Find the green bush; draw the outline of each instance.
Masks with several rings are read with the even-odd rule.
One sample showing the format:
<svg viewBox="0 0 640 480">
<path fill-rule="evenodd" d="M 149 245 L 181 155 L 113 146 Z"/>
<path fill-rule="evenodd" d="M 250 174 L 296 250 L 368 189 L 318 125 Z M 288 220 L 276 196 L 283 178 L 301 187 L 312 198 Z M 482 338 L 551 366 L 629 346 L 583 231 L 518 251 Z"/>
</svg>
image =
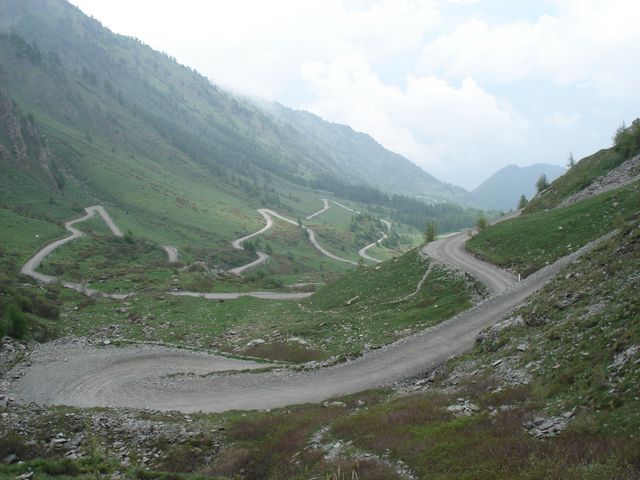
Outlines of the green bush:
<svg viewBox="0 0 640 480">
<path fill-rule="evenodd" d="M 614 141 L 614 149 L 618 152 L 625 158 L 630 158 L 640 151 L 640 119 L 636 118 L 628 129 L 624 123 L 617 129 L 613 139 Z"/>
<path fill-rule="evenodd" d="M 4 315 L 4 323 L 7 329 L 7 333 L 11 336 L 18 339 L 22 339 L 27 336 L 29 328 L 29 321 L 27 316 L 16 304 L 11 304 L 6 309 Z"/>
</svg>

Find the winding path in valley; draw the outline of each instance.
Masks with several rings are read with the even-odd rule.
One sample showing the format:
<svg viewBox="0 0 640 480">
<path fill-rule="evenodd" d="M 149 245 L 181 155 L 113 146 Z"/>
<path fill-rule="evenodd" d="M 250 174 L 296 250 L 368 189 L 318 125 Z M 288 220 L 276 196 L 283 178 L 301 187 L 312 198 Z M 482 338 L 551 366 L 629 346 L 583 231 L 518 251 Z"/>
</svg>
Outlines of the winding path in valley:
<svg viewBox="0 0 640 480">
<path fill-rule="evenodd" d="M 77 224 L 86 221 L 94 217 L 96 213 L 102 217 L 108 227 L 115 236 L 119 237 L 123 237 L 123 233 L 115 224 L 103 206 L 91 206 L 85 208 L 85 215 L 77 219 L 69 221 L 64 224 L 65 229 L 72 234 L 49 244 L 36 253 L 33 257 L 29 259 L 21 269 L 21 273 L 31 277 L 43 283 L 49 284 L 58 282 L 65 287 L 90 296 L 99 296 L 117 299 L 125 299 L 129 294 L 118 294 L 101 292 L 97 290 L 89 288 L 85 285 L 61 280 L 56 277 L 40 273 L 36 271 L 38 269 L 45 257 L 61 246 L 86 235 L 74 226 Z"/>
<path fill-rule="evenodd" d="M 44 258 L 61 246 L 85 235 L 81 230 L 77 229 L 75 225 L 93 218 L 96 213 L 101 216 L 112 233 L 118 237 L 123 237 L 123 233 L 116 225 L 103 206 L 98 205 L 85 208 L 86 215 L 65 223 L 64 227 L 72 234 L 49 244 L 36 253 L 21 269 L 21 273 L 47 284 L 58 282 L 63 286 L 84 294 L 88 296 L 110 298 L 123 300 L 132 294 L 108 293 L 99 291 L 78 283 L 64 281 L 59 278 L 37 272 Z M 175 296 L 185 296 L 202 298 L 210 300 L 228 300 L 243 297 L 250 297 L 273 300 L 299 300 L 311 296 L 314 292 L 232 292 L 216 293 L 184 291 L 166 293 Z M 258 211 L 266 221 L 266 225 L 256 232 L 233 241 L 232 246 L 237 249 L 243 249 L 242 243 L 249 239 L 268 231 L 274 225 L 273 217 L 294 225 L 298 223 L 269 209 L 259 209 Z M 357 265 L 356 262 L 335 255 L 325 249 L 318 243 L 313 230 L 303 225 L 313 246 L 324 255 L 334 260 Z M 263 252 L 256 252 L 258 259 L 248 264 L 230 270 L 230 272 L 239 275 L 243 272 L 266 262 L 270 256 Z M 178 251 L 176 247 L 164 244 L 163 249 L 167 254 L 169 263 L 175 263 L 178 259 Z"/>
<path fill-rule="evenodd" d="M 176 247 L 168 245 L 164 245 L 165 246 L 162 246 L 163 250 L 167 253 L 168 261 L 170 263 L 176 263 L 178 260 L 178 251 Z"/>
<path fill-rule="evenodd" d="M 80 346 L 62 344 L 53 349 L 45 345 L 34 351 L 23 375 L 10 385 L 11 394 L 19 401 L 87 407 L 112 406 L 168 410 L 216 412 L 229 410 L 266 409 L 301 403 L 322 401 L 331 397 L 354 393 L 362 390 L 395 383 L 433 367 L 471 348 L 478 333 L 483 329 L 498 322 L 531 295 L 553 278 L 555 274 L 595 246 L 594 242 L 542 269 L 520 282 L 496 267 L 474 258 L 462 248 L 468 233 L 464 232 L 432 242 L 426 251 L 447 264 L 460 266 L 489 284 L 494 294 L 482 303 L 434 327 L 348 362 L 309 373 L 294 372 L 288 369 L 279 369 L 267 372 L 238 372 L 232 374 L 223 357 L 201 353 L 181 352 L 177 362 L 176 351 L 158 347 L 150 351 L 144 347 L 127 348 Z M 257 368 L 253 362 L 242 362 L 233 369 Z"/>
<path fill-rule="evenodd" d="M 358 251 L 358 256 L 375 263 L 380 263 L 383 261 L 367 254 L 367 250 L 376 246 L 387 238 L 387 234 L 385 232 L 381 232 L 381 237 L 374 242 L 362 248 Z M 325 199 L 321 199 L 323 203 L 323 208 L 316 212 L 306 217 L 307 220 L 311 219 L 327 211 L 330 207 L 330 202 L 348 211 L 358 214 L 362 212 L 350 208 L 337 201 Z M 388 233 L 391 229 L 391 222 L 387 220 L 379 219 L 386 226 Z"/>
<path fill-rule="evenodd" d="M 423 247 L 422 252 L 437 261 L 449 266 L 465 272 L 469 274 L 484 284 L 492 294 L 497 294 L 505 291 L 514 286 L 518 282 L 517 277 L 510 273 L 493 265 L 483 261 L 465 251 L 465 244 L 469 237 L 468 232 L 463 232 L 448 237 L 442 241 L 438 241 L 432 242 Z"/>
<path fill-rule="evenodd" d="M 374 242 L 364 247 L 357 252 L 362 257 L 373 262 L 381 264 L 382 260 L 372 257 L 367 254 L 367 250 L 375 246 L 379 245 L 379 243 L 383 241 L 387 238 L 387 234 L 385 232 L 381 232 L 382 236 Z M 385 224 L 388 232 L 391 228 L 391 222 L 381 219 L 380 221 Z"/>
<path fill-rule="evenodd" d="M 232 246 L 237 249 L 244 250 L 242 244 L 249 239 L 262 234 L 272 228 L 273 224 L 273 218 L 276 218 L 292 225 L 296 226 L 300 225 L 296 221 L 283 216 L 269 209 L 258 209 L 257 211 L 262 215 L 266 222 L 265 226 L 259 230 L 253 233 L 233 241 Z M 314 231 L 309 227 L 302 225 L 302 229 L 306 231 L 310 242 L 321 254 L 337 261 L 357 265 L 354 261 L 340 257 L 330 252 L 321 246 L 317 240 Z M 250 263 L 230 270 L 230 273 L 240 275 L 245 271 L 263 264 L 268 261 L 269 255 L 263 252 L 257 251 L 258 259 Z"/>
</svg>

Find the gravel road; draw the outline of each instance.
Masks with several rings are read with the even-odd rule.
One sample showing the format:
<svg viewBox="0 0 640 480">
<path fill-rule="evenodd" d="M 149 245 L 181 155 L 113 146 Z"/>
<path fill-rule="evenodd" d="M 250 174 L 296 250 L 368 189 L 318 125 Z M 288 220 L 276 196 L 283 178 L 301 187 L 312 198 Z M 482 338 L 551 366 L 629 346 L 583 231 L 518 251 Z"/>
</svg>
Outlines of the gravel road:
<svg viewBox="0 0 640 480">
<path fill-rule="evenodd" d="M 265 227 L 251 234 L 233 241 L 232 246 L 237 249 L 243 249 L 242 244 L 245 241 L 253 237 L 261 234 L 269 230 L 273 225 L 273 218 L 277 218 L 287 223 L 298 226 L 298 222 L 283 216 L 269 209 L 259 209 L 258 211 L 266 221 Z M 316 249 L 322 254 L 336 261 L 357 265 L 357 263 L 348 259 L 343 258 L 332 253 L 327 250 L 320 245 L 316 238 L 315 233 L 311 228 L 304 226 L 302 228 L 307 231 L 309 240 Z M 269 259 L 269 255 L 263 252 L 257 251 L 258 259 L 250 263 L 230 270 L 230 273 L 239 275 L 247 270 L 263 264 Z M 324 209 L 312 215 L 312 217 L 324 211 Z M 325 205 L 328 210 L 328 201 Z"/>
<path fill-rule="evenodd" d="M 423 371 L 471 348 L 479 331 L 496 323 L 552 278 L 557 272 L 592 248 L 597 242 L 592 243 L 517 283 L 493 266 L 478 267 L 476 260 L 459 247 L 459 235 L 436 241 L 431 249 L 451 264 L 471 266 L 475 274 L 488 280 L 498 293 L 477 306 L 435 327 L 349 362 L 310 373 L 297 373 L 286 370 L 257 373 L 228 374 L 229 369 L 256 368 L 255 363 L 234 361 L 232 368 L 218 356 L 145 347 L 133 349 L 82 347 L 61 343 L 52 348 L 46 344 L 38 348 L 29 359 L 32 363 L 10 387 L 10 393 L 17 401 L 82 406 L 116 406 L 168 410 L 217 412 L 232 409 L 265 409 L 306 402 L 318 402 L 334 396 L 348 394 L 382 385 L 391 384 Z M 503 288 L 508 279 L 512 286 Z"/>
<path fill-rule="evenodd" d="M 322 199 L 323 204 L 323 208 L 316 212 L 306 217 L 307 221 L 323 213 L 329 209 L 330 208 L 329 201 L 326 199 Z"/>
<path fill-rule="evenodd" d="M 469 237 L 468 232 L 465 231 L 448 237 L 444 239 L 432 242 L 423 247 L 422 253 L 431 257 L 440 262 L 468 273 L 481 282 L 494 294 L 500 293 L 514 286 L 518 281 L 514 275 L 493 265 L 478 259 L 465 251 L 464 245 Z"/>
<path fill-rule="evenodd" d="M 174 263 L 178 261 L 178 251 L 176 247 L 168 245 L 164 245 L 162 248 L 164 249 L 167 254 L 169 264 L 170 263 Z"/>
<path fill-rule="evenodd" d="M 78 283 L 63 281 L 55 277 L 36 272 L 45 257 L 61 246 L 85 235 L 84 233 L 75 227 L 76 224 L 86 221 L 94 217 L 96 213 L 100 215 L 114 235 L 118 237 L 123 237 L 123 234 L 113 221 L 106 210 L 101 206 L 92 206 L 84 208 L 86 213 L 83 217 L 64 223 L 64 228 L 72 234 L 49 244 L 36 253 L 32 258 L 27 261 L 21 269 L 21 273 L 47 284 L 58 282 L 67 288 L 71 289 L 89 296 L 99 296 L 108 297 L 116 299 L 123 299 L 127 297 L 127 294 L 113 294 L 101 292 L 87 287 Z"/>
<path fill-rule="evenodd" d="M 367 254 L 367 250 L 377 245 L 381 242 L 387 238 L 387 234 L 385 232 L 381 232 L 382 236 L 376 241 L 364 247 L 357 252 L 362 257 L 368 260 L 372 261 L 376 263 L 381 263 L 382 261 Z M 391 228 L 391 224 L 388 220 L 380 220 L 385 226 L 389 232 Z"/>
</svg>

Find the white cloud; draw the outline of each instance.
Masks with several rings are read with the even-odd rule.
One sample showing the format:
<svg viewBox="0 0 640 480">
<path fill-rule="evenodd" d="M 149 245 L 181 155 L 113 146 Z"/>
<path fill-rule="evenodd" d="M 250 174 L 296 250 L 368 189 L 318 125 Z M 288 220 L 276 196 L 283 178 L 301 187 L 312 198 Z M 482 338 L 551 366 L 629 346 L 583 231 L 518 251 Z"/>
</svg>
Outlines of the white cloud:
<svg viewBox="0 0 640 480">
<path fill-rule="evenodd" d="M 471 78 L 464 79 L 458 87 L 433 76 L 424 77 L 408 76 L 402 88 L 383 83 L 362 58 L 356 55 L 341 56 L 329 64 L 314 62 L 304 66 L 303 75 L 313 88 L 317 99 L 304 107 L 330 120 L 349 124 L 355 129 L 367 132 L 386 147 L 403 154 L 443 180 L 454 181 L 465 186 L 475 186 L 489 173 L 503 165 L 500 158 L 522 145 L 525 141 L 528 125 L 505 100 L 494 97 L 483 89 Z"/>
<path fill-rule="evenodd" d="M 626 0 L 555 0 L 557 13 L 544 15 L 535 20 L 509 22 L 492 25 L 489 20 L 476 18 L 468 20 L 425 46 L 422 59 L 422 72 L 438 72 L 449 78 L 461 78 L 473 76 L 482 80 L 505 83 L 527 79 L 548 80 L 563 85 L 593 86 L 602 96 L 622 98 L 640 98 L 640 93 L 634 77 L 640 69 L 640 30 L 636 24 L 640 14 L 640 2 Z"/>
<path fill-rule="evenodd" d="M 195 67 L 218 84 L 270 99 L 280 99 L 298 81 L 301 64 L 311 61 L 329 61 L 339 55 L 356 52 L 372 63 L 382 62 L 404 50 L 422 46 L 424 34 L 441 21 L 440 11 L 435 0 L 385 0 L 371 1 L 349 0 L 325 0 L 321 1 L 275 0 L 271 1 L 237 0 L 232 2 L 191 0 L 181 0 L 178 9 L 174 0 L 112 0 L 105 2 L 90 0 L 71 0 L 77 5 L 103 20 L 118 32 L 137 36 L 178 58 L 182 62 Z"/>
<path fill-rule="evenodd" d="M 544 121 L 549 125 L 556 128 L 565 129 L 570 129 L 580 127 L 582 123 L 582 119 L 580 114 L 575 113 L 571 114 L 559 111 L 557 111 L 552 114 L 545 117 Z"/>
</svg>

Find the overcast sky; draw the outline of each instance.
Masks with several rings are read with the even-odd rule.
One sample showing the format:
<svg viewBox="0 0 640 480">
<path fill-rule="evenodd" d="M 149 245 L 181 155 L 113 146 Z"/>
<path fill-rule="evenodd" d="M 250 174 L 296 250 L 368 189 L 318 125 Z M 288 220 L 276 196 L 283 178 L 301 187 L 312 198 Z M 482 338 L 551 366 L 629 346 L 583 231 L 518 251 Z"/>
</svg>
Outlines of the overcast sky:
<svg viewBox="0 0 640 480">
<path fill-rule="evenodd" d="M 577 159 L 610 145 L 612 133 L 620 123 L 640 116 L 640 26 L 640 1 L 634 0 L 246 0 L 70 0 L 74 4 L 117 33 L 134 36 L 200 71 L 218 85 L 312 112 L 334 122 L 344 123 L 367 133 L 388 148 L 402 154 L 442 180 L 472 189 L 496 170 L 510 163 L 525 165 L 540 162 L 564 165 L 571 150 Z"/>
</svg>

